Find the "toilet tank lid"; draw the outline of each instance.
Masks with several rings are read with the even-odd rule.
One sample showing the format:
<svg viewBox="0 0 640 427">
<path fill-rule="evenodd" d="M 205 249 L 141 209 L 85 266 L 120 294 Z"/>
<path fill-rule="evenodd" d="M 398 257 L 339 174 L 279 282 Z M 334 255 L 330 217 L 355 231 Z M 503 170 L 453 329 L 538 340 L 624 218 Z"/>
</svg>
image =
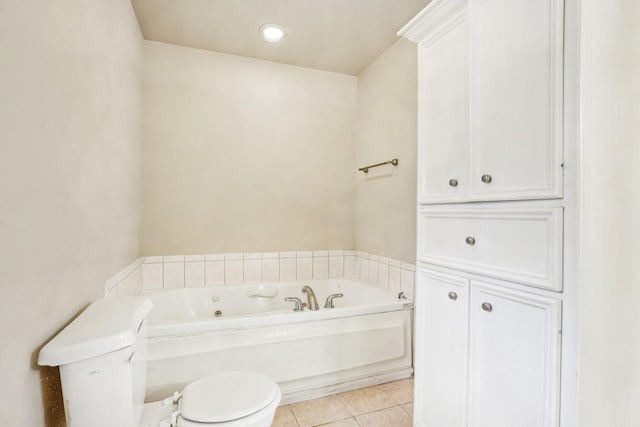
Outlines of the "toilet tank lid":
<svg viewBox="0 0 640 427">
<path fill-rule="evenodd" d="M 60 366 L 94 357 L 127 347 L 135 343 L 139 327 L 153 307 L 150 299 L 146 297 L 119 297 L 111 300 L 100 299 L 92 304 L 42 348 L 39 353 L 38 364 L 42 366 Z"/>
</svg>

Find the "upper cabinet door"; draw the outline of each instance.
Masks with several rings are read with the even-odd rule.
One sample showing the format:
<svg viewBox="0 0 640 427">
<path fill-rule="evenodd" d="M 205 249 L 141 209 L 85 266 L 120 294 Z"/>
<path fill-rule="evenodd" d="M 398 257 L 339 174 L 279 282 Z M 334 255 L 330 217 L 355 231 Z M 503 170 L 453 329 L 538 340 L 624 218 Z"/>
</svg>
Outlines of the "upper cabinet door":
<svg viewBox="0 0 640 427">
<path fill-rule="evenodd" d="M 470 0 L 471 51 L 471 135 L 470 200 L 500 200 L 533 199 L 562 197 L 563 77 L 563 0 Z"/>
<path fill-rule="evenodd" d="M 468 178 L 469 150 L 469 119 L 468 28 L 467 11 L 466 7 L 458 11 L 456 18 L 434 32 L 419 48 L 419 125 L 419 133 L 418 154 L 419 158 L 418 197 L 419 203 L 434 203 L 466 200 L 469 186 Z"/>
<path fill-rule="evenodd" d="M 419 44 L 418 167 L 418 202 L 422 204 L 476 201 L 562 198 L 563 161 L 563 82 L 564 0 L 434 0 L 398 33 Z"/>
</svg>

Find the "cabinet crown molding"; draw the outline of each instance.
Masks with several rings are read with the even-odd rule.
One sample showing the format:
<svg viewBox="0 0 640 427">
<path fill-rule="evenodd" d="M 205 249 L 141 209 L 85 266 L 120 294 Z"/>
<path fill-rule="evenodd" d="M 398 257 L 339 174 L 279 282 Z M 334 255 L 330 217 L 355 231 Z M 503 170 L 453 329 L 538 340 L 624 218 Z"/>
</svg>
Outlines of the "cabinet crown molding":
<svg viewBox="0 0 640 427">
<path fill-rule="evenodd" d="M 456 22 L 463 16 L 462 12 L 466 10 L 468 4 L 468 0 L 434 0 L 419 13 L 396 34 L 415 43 L 420 43 L 425 41 L 434 36 L 442 30 Z"/>
</svg>

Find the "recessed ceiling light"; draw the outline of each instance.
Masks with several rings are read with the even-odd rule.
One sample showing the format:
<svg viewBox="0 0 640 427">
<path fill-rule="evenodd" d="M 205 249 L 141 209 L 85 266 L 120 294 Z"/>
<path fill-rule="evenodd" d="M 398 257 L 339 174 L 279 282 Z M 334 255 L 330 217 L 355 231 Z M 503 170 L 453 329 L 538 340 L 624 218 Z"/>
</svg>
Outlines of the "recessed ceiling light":
<svg viewBox="0 0 640 427">
<path fill-rule="evenodd" d="M 275 43 L 280 41 L 285 35 L 285 31 L 283 27 L 279 24 L 269 23 L 270 24 L 265 24 L 260 27 L 260 32 L 264 40 L 271 43 Z"/>
</svg>

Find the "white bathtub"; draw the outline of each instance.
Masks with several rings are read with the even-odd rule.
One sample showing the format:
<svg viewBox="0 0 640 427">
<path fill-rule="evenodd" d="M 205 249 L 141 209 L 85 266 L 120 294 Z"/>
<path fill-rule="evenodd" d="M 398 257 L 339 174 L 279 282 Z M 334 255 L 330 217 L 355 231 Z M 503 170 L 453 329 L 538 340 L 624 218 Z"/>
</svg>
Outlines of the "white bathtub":
<svg viewBox="0 0 640 427">
<path fill-rule="evenodd" d="M 149 321 L 147 401 L 159 400 L 183 388 L 185 384 L 210 373 L 234 370 L 250 370 L 267 374 L 280 384 L 283 394 L 283 404 L 407 377 L 412 374 L 412 303 L 385 291 L 357 281 L 337 279 L 276 284 L 247 285 L 231 287 L 182 289 L 149 293 L 154 305 Z M 284 297 L 297 297 L 306 302 L 306 295 L 300 289 L 308 283 L 316 293 L 320 311 L 293 312 L 293 303 L 285 302 Z M 334 309 L 324 309 L 326 296 L 342 292 L 345 297 L 334 299 Z M 222 312 L 220 317 L 215 316 L 216 311 Z"/>
</svg>

